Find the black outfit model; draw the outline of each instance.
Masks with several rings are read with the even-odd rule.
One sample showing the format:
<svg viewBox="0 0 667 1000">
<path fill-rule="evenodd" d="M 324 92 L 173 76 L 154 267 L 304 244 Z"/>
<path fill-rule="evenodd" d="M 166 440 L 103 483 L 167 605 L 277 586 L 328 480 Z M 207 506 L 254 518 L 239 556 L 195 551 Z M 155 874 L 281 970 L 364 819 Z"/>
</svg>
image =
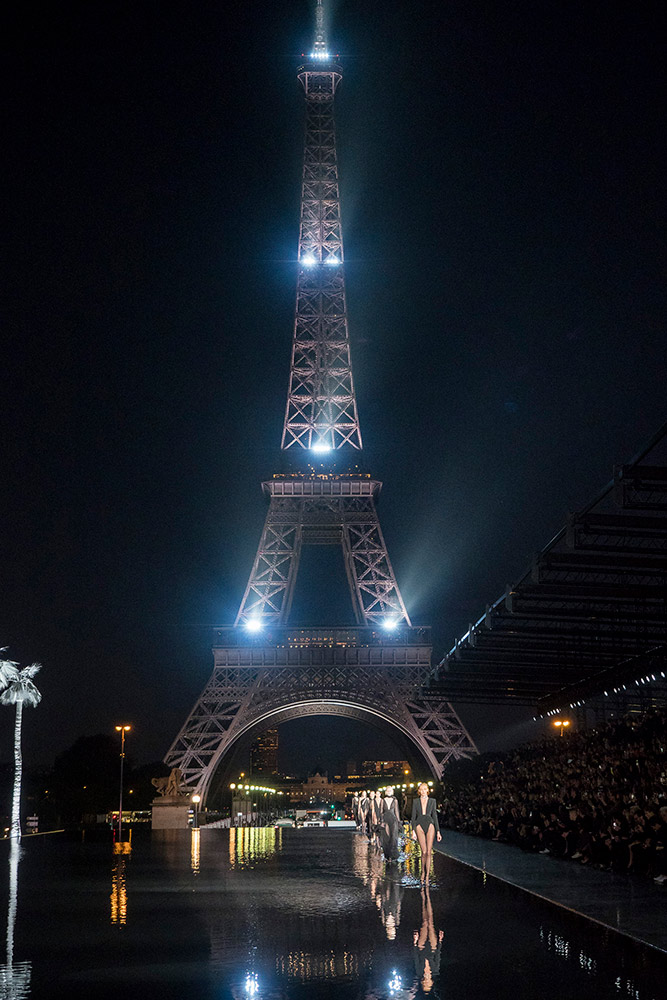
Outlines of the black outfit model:
<svg viewBox="0 0 667 1000">
<path fill-rule="evenodd" d="M 367 820 L 369 808 L 369 800 L 367 796 L 361 796 L 359 800 L 358 811 L 358 823 L 360 832 L 367 834 Z"/>
<path fill-rule="evenodd" d="M 400 813 L 397 799 L 393 796 L 386 796 L 381 800 L 380 817 L 380 834 L 381 844 L 384 855 L 387 860 L 395 860 L 399 855 L 398 837 L 401 826 Z"/>
<path fill-rule="evenodd" d="M 431 798 L 427 798 L 426 812 L 422 811 L 421 799 L 418 796 L 413 802 L 412 807 L 411 826 L 414 832 L 419 825 L 426 836 L 431 825 L 435 827 L 435 832 L 437 835 L 440 831 L 435 799 Z"/>
</svg>

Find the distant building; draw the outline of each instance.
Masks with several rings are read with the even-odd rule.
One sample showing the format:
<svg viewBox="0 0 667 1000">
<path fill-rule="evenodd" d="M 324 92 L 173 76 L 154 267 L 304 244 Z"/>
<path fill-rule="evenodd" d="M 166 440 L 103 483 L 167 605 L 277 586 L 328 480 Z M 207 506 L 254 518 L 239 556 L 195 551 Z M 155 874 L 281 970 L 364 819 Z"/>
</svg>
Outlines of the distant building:
<svg viewBox="0 0 667 1000">
<path fill-rule="evenodd" d="M 252 745 L 250 754 L 251 762 L 251 771 L 253 775 L 262 775 L 266 776 L 278 774 L 278 754 L 279 738 L 277 729 L 267 729 Z"/>
<path fill-rule="evenodd" d="M 404 780 L 412 775 L 412 769 L 407 761 L 378 761 L 368 760 L 362 762 L 362 775 L 366 777 L 386 777 L 401 778 Z"/>
<path fill-rule="evenodd" d="M 332 802 L 341 796 L 341 786 L 336 784 L 329 779 L 327 773 L 323 774 L 318 771 L 314 774 L 310 775 L 301 787 L 301 794 L 302 798 L 306 803 L 315 802 Z"/>
</svg>

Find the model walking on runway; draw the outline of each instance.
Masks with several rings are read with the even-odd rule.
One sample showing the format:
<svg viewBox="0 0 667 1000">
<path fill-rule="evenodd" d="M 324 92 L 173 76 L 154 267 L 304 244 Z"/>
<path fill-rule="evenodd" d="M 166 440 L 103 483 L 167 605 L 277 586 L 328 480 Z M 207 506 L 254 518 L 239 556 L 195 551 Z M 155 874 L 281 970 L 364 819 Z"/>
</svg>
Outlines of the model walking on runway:
<svg viewBox="0 0 667 1000">
<path fill-rule="evenodd" d="M 358 828 L 360 833 L 367 834 L 367 821 L 369 802 L 366 791 L 362 790 L 359 800 L 358 807 Z"/>
<path fill-rule="evenodd" d="M 385 791 L 385 795 L 380 804 L 380 836 L 382 849 L 385 857 L 388 861 L 396 860 L 399 854 L 398 839 L 401 824 L 399 806 L 392 786 L 388 786 Z"/>
<path fill-rule="evenodd" d="M 359 795 L 355 792 L 352 797 L 351 803 L 351 807 L 352 817 L 354 820 L 358 831 L 360 826 L 359 811 Z"/>
<path fill-rule="evenodd" d="M 418 797 L 413 801 L 411 823 L 413 840 L 418 841 L 421 851 L 422 866 L 421 871 L 421 884 L 428 884 L 433 843 L 434 839 L 441 840 L 435 798 L 429 798 L 429 788 L 425 781 L 418 786 Z"/>
<path fill-rule="evenodd" d="M 379 846 L 378 841 L 379 809 L 380 799 L 379 794 L 372 790 L 369 792 L 369 837 L 371 844 L 375 847 Z"/>
</svg>

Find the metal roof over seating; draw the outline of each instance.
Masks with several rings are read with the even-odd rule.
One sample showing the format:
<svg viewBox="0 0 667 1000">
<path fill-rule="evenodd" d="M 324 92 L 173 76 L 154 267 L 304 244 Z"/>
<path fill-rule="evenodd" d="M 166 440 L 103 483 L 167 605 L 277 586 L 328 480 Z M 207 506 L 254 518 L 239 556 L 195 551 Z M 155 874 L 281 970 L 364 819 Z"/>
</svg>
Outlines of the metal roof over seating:
<svg viewBox="0 0 667 1000">
<path fill-rule="evenodd" d="M 628 464 L 615 468 L 612 480 L 582 512 L 571 514 L 558 534 L 538 553 L 528 571 L 499 597 L 454 645 L 439 665 L 437 685 L 452 702 L 511 703 L 533 707 L 541 715 L 575 706 L 594 696 L 620 696 L 647 683 L 653 691 L 667 693 L 667 461 L 650 465 L 667 440 L 667 423 L 640 454 Z"/>
</svg>

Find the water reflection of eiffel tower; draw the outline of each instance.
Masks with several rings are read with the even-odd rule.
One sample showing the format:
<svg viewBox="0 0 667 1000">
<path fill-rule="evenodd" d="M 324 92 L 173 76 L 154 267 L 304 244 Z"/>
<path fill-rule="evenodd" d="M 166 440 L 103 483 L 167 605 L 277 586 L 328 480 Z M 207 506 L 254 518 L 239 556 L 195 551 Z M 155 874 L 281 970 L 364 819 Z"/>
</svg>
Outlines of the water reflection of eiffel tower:
<svg viewBox="0 0 667 1000">
<path fill-rule="evenodd" d="M 469 756 L 477 751 L 452 706 L 441 696 L 429 695 L 428 684 L 432 674 L 430 629 L 413 626 L 398 586 L 377 515 L 376 504 L 382 483 L 359 467 L 362 445 L 350 353 L 333 102 L 342 78 L 342 67 L 328 49 L 322 0 L 317 0 L 314 47 L 297 73 L 306 98 L 306 127 L 302 185 L 296 304 L 289 386 L 281 446 L 286 470 L 261 484 L 270 504 L 258 550 L 234 626 L 214 630 L 214 672 L 165 758 L 205 800 L 213 774 L 224 755 L 241 737 L 294 718 L 313 715 L 338 715 L 373 723 L 417 747 L 437 778 L 448 759 Z M 357 627 L 290 627 L 289 618 L 303 545 L 341 545 Z"/>
</svg>

